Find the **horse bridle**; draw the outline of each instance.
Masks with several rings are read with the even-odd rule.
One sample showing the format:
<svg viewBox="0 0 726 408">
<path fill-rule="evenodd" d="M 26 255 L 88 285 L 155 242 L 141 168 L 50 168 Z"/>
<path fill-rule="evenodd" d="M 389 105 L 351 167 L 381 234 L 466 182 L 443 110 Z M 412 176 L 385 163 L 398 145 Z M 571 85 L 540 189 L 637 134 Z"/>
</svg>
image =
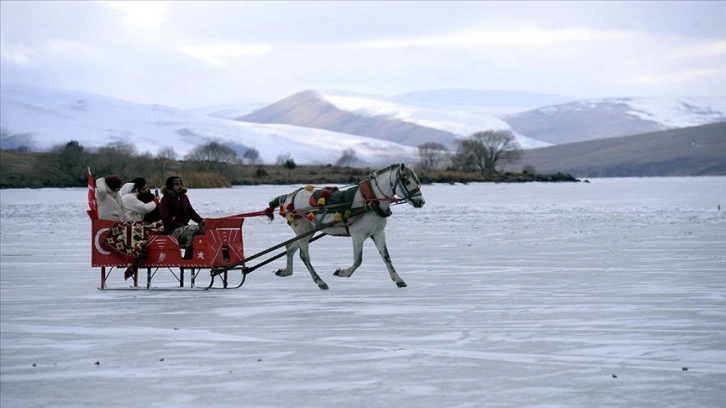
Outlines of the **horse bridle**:
<svg viewBox="0 0 726 408">
<path fill-rule="evenodd" d="M 391 181 L 391 177 L 389 177 L 389 185 L 393 192 L 393 196 L 389 197 L 384 194 L 378 183 L 377 173 L 372 173 L 369 179 L 375 180 L 376 187 L 378 191 L 382 193 L 387 200 L 392 202 L 401 201 L 406 201 L 410 200 L 412 196 L 420 192 L 420 186 L 413 189 L 409 191 L 406 186 L 408 183 L 408 175 L 401 175 L 401 170 L 400 168 L 396 171 L 395 182 Z M 404 193 L 403 198 L 399 200 L 395 199 L 395 197 L 398 186 L 400 186 Z"/>
</svg>

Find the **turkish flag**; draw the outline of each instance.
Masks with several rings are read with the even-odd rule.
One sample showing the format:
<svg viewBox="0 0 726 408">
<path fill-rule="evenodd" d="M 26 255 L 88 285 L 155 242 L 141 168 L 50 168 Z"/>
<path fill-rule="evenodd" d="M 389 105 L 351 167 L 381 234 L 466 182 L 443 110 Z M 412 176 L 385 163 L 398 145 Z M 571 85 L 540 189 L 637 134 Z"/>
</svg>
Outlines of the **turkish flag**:
<svg viewBox="0 0 726 408">
<path fill-rule="evenodd" d="M 87 212 L 91 220 L 98 220 L 98 210 L 97 203 L 95 195 L 95 188 L 96 190 L 95 181 L 92 175 L 91 171 L 89 166 L 88 171 L 88 176 L 87 180 L 88 188 L 88 201 L 89 209 Z"/>
</svg>

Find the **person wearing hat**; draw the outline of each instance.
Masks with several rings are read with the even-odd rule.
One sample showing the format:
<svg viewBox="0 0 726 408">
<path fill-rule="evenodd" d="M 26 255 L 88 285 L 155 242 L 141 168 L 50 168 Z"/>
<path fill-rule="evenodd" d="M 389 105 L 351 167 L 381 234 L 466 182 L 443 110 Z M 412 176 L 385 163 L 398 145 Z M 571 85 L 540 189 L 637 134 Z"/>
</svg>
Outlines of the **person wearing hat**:
<svg viewBox="0 0 726 408">
<path fill-rule="evenodd" d="M 123 184 L 121 178 L 115 175 L 110 175 L 105 177 L 101 177 L 96 180 L 95 194 L 98 207 L 98 217 L 102 220 L 110 220 L 123 222 L 127 220 L 121 197 L 119 192 Z"/>
<path fill-rule="evenodd" d="M 187 189 L 183 187 L 183 182 L 181 178 L 177 176 L 171 176 L 166 181 L 165 186 L 162 190 L 163 196 L 160 202 L 160 212 L 165 233 L 170 234 L 176 238 L 181 248 L 190 249 L 192 245 L 194 235 L 204 234 L 204 219 L 193 208 L 187 195 Z M 190 220 L 196 221 L 196 224 L 189 225 Z"/>
<path fill-rule="evenodd" d="M 149 191 L 149 187 L 145 179 L 141 177 L 137 177 L 122 187 L 120 192 L 127 219 L 132 220 L 142 220 L 148 222 L 156 221 L 160 219 L 158 207 L 159 200 L 154 194 Z M 153 211 L 157 213 L 156 220 L 152 215 Z"/>
<path fill-rule="evenodd" d="M 147 223 L 144 217 L 155 211 L 158 213 L 158 198 L 155 199 L 154 194 L 150 193 L 145 178 L 138 177 L 120 187 L 120 195 L 124 210 L 125 222 L 114 225 L 104 241 L 108 247 L 126 258 L 128 263 L 124 276 L 125 280 L 135 275 L 146 258 L 148 241 L 152 230 L 158 230 L 161 223 Z"/>
</svg>

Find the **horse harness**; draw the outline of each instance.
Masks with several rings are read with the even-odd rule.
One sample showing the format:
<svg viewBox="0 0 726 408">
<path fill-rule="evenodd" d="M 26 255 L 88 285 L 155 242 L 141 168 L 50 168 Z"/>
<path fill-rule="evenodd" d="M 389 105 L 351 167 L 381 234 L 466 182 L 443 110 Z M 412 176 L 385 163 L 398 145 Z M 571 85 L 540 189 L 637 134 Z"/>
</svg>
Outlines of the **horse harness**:
<svg viewBox="0 0 726 408">
<path fill-rule="evenodd" d="M 285 207 L 282 199 L 280 203 L 280 215 L 286 218 L 289 225 L 296 219 L 304 217 L 313 222 L 315 218 L 315 213 L 334 214 L 336 221 L 345 223 L 346 230 L 355 220 L 348 222 L 351 218 L 356 218 L 369 211 L 373 211 L 379 216 L 385 218 L 393 214 L 390 208 L 382 209 L 380 205 L 382 200 L 394 203 L 409 200 L 412 195 L 420 191 L 420 186 L 410 191 L 406 188 L 407 176 L 402 175 L 399 170 L 396 174 L 396 182 L 390 181 L 390 187 L 394 193 L 391 197 L 385 195 L 379 185 L 377 174 L 373 174 L 368 178 L 347 189 L 341 190 L 334 186 L 315 189 L 311 184 L 298 189 L 289 195 L 290 203 Z M 296 211 L 294 207 L 295 196 L 302 190 L 306 190 L 312 194 L 309 200 L 310 209 L 307 214 L 301 209 Z M 355 195 L 359 189 L 363 197 L 364 205 L 360 207 L 353 207 Z M 399 185 L 404 194 L 404 199 L 395 199 L 395 191 Z M 379 192 L 383 193 L 384 199 L 376 197 L 373 186 L 373 182 Z"/>
</svg>

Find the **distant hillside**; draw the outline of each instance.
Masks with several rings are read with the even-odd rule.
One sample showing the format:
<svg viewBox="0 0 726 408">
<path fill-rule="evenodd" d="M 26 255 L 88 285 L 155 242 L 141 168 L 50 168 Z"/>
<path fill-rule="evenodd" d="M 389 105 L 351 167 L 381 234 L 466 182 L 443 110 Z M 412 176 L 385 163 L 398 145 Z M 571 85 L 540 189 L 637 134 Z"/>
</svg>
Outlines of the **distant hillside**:
<svg viewBox="0 0 726 408">
<path fill-rule="evenodd" d="M 619 98 L 584 100 L 565 104 L 544 107 L 539 109 L 504 116 L 503 118 L 515 132 L 539 140 L 559 145 L 574 142 L 633 135 L 677 128 L 682 128 L 717 122 L 726 121 L 726 97 L 706 97 L 704 98 L 660 99 L 646 98 Z"/>
<path fill-rule="evenodd" d="M 307 91 L 296 94 L 238 119 L 246 122 L 275 123 L 323 129 L 381 139 L 414 147 L 430 140 L 454 149 L 456 141 L 482 130 L 508 130 L 513 132 L 523 149 L 529 149 L 589 140 L 626 136 L 713 123 L 726 120 L 726 97 L 640 98 L 623 98 L 591 99 L 546 106 L 533 110 L 513 111 L 511 105 L 532 105 L 540 101 L 558 101 L 557 96 L 499 91 L 484 91 L 457 89 L 447 89 L 415 92 L 391 97 L 374 96 L 342 91 Z"/>
<path fill-rule="evenodd" d="M 427 127 L 383 115 L 364 115 L 340 109 L 322 97 L 318 92 L 309 90 L 298 93 L 251 113 L 235 119 L 245 122 L 275 124 L 283 124 L 322 129 L 385 140 L 414 147 L 424 143 L 433 141 L 447 145 L 452 145 L 457 138 L 455 134 L 437 129 Z"/>
<path fill-rule="evenodd" d="M 726 175 L 726 121 L 712 124 L 637 135 L 581 142 L 536 149 L 526 150 L 520 163 L 504 166 L 507 171 L 520 171 L 525 165 L 532 165 L 538 172 L 549 173 L 560 171 L 570 173 L 577 177 L 614 177 Z"/>
<path fill-rule="evenodd" d="M 499 90 L 453 89 L 435 89 L 411 92 L 394 96 L 393 99 L 401 103 L 414 103 L 432 106 L 465 107 L 479 107 L 487 109 L 491 113 L 511 113 L 540 108 L 541 107 L 567 103 L 573 101 L 573 98 L 563 96 L 530 92 Z"/>
<path fill-rule="evenodd" d="M 235 151 L 240 158 L 252 147 L 259 153 L 258 163 L 273 164 L 280 155 L 290 155 L 298 165 L 335 163 L 347 149 L 354 149 L 357 159 L 351 164 L 359 167 L 381 166 L 400 161 L 409 162 L 416 160 L 416 148 L 350 134 L 337 133 L 326 130 L 275 124 L 246 123 L 198 114 L 165 106 L 139 104 L 89 93 L 3 83 L 0 89 L 0 149 L 12 150 L 47 151 L 74 139 L 87 149 L 94 150 L 111 143 L 123 142 L 133 145 L 139 152 L 154 155 L 162 149 L 171 147 L 180 159 L 198 146 L 213 142 L 221 143 Z"/>
<path fill-rule="evenodd" d="M 269 105 L 269 103 L 253 102 L 243 103 L 220 105 L 208 106 L 186 109 L 184 111 L 197 115 L 203 115 L 226 119 L 233 119 L 250 113 Z"/>
</svg>

